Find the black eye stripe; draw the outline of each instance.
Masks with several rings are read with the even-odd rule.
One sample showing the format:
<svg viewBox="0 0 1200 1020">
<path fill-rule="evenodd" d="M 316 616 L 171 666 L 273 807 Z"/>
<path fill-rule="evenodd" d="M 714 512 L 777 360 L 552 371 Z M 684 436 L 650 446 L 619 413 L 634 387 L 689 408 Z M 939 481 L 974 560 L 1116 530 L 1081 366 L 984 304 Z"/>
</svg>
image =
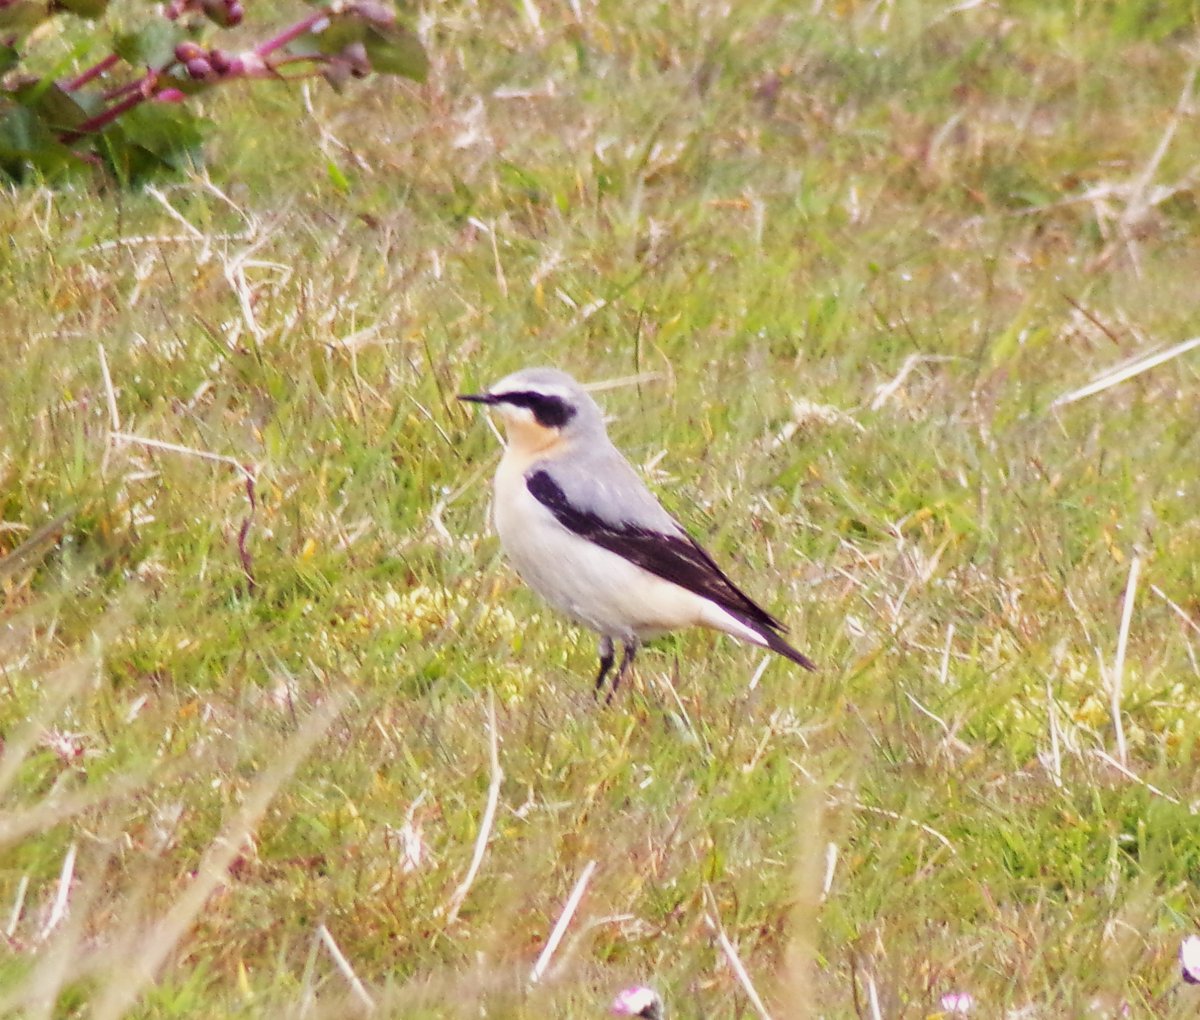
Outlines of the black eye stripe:
<svg viewBox="0 0 1200 1020">
<path fill-rule="evenodd" d="M 530 409 L 539 424 L 547 428 L 559 428 L 565 425 L 576 413 L 574 408 L 563 398 L 533 391 L 519 391 L 495 395 L 498 401 Z"/>
</svg>

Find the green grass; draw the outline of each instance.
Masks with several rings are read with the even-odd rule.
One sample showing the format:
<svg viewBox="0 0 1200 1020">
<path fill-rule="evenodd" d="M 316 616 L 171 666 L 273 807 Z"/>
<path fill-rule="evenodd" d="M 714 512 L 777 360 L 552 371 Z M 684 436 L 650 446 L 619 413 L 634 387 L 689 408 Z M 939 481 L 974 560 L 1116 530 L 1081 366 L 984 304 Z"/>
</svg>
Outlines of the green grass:
<svg viewBox="0 0 1200 1020">
<path fill-rule="evenodd" d="M 720 923 L 775 1017 L 895 1017 L 934 1016 L 943 992 L 970 991 L 981 1015 L 1194 1017 L 1198 993 L 1178 981 L 1177 945 L 1200 924 L 1200 514 L 1200 350 L 1071 404 L 1052 403 L 1127 359 L 1200 334 L 1194 131 L 1189 106 L 1158 164 L 1150 164 L 1188 79 L 1196 4 L 985 4 L 959 11 L 929 2 L 586 4 L 538 4 L 540 31 L 519 5 L 434 5 L 428 86 L 369 81 L 345 95 L 267 87 L 215 97 L 209 174 L 147 192 L 14 190 L 3 195 L 5 370 L 0 376 L 0 794 L 0 927 L 25 889 L 0 962 L 0 1011 L 19 1016 L 346 1016 L 356 994 L 317 934 L 323 924 L 384 1016 L 599 1017 L 624 984 L 655 983 L 678 1018 L 755 1015 L 707 921 Z M 750 689 L 761 654 L 705 633 L 685 633 L 645 652 L 635 681 L 608 712 L 591 704 L 594 642 L 542 607 L 505 566 L 485 521 L 497 442 L 452 396 L 532 364 L 555 364 L 586 380 L 653 375 L 602 395 L 615 439 L 685 522 L 823 667 L 810 677 L 775 659 Z M 491 782 L 489 705 L 494 696 L 501 785 L 487 852 L 455 918 L 448 909 L 471 861 Z M 1108 688 L 1133 559 L 1140 563 L 1119 710 L 1128 750 L 1121 770 Z M 526 980 L 576 880 L 598 863 L 544 982 Z M 72 847 L 69 913 L 41 940 Z M 307 718 L 338 708 L 309 748 L 297 744 Z M 218 461 L 116 438 L 119 432 L 228 458 Z M 254 468 L 252 505 L 236 462 Z"/>
</svg>

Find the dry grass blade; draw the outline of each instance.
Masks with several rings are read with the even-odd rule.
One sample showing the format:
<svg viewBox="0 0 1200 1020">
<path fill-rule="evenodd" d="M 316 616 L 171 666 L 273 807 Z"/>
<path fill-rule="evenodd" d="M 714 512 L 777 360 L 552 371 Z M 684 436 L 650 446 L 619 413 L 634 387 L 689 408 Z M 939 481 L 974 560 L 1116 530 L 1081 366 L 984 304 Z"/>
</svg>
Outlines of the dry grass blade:
<svg viewBox="0 0 1200 1020">
<path fill-rule="evenodd" d="M 954 844 L 942 833 L 933 827 L 912 818 L 907 817 L 895 811 L 867 804 L 859 800 L 854 800 L 853 805 L 856 809 L 913 825 L 934 838 L 953 854 L 957 854 Z"/>
<path fill-rule="evenodd" d="M 597 865 L 596 860 L 591 860 L 586 865 L 576 882 L 551 932 L 543 949 L 530 972 L 529 978 L 530 984 L 536 984 L 542 980 L 584 894 Z"/>
<path fill-rule="evenodd" d="M 1135 555 L 1131 561 L 1124 599 L 1115 660 L 1110 676 L 1110 709 L 1117 747 L 1117 757 L 1123 766 L 1128 765 L 1128 754 L 1121 707 L 1122 703 L 1125 663 L 1128 645 L 1128 639 L 1141 564 L 1140 556 Z"/>
<path fill-rule="evenodd" d="M 1200 346 L 1200 337 L 1194 337 L 1169 348 L 1136 358 L 1107 371 L 1087 385 L 1068 392 L 1055 399 L 1050 406 L 1054 408 L 1064 406 L 1105 391 L 1126 381 L 1182 355 Z"/>
<path fill-rule="evenodd" d="M 865 978 L 867 985 L 869 1006 L 871 1011 L 871 1020 L 883 1020 L 883 1016 L 876 983 L 872 974 L 868 972 Z"/>
<path fill-rule="evenodd" d="M 1060 731 L 1057 713 L 1057 708 L 1049 675 L 1045 680 L 1048 727 L 1051 741 L 1050 760 L 1050 776 L 1056 787 L 1062 787 L 1062 761 Z"/>
<path fill-rule="evenodd" d="M 37 935 L 37 941 L 44 942 L 58 927 L 67 915 L 71 887 L 74 875 L 77 852 L 77 843 L 71 843 L 64 859 L 54 899 L 43 926 Z"/>
<path fill-rule="evenodd" d="M 334 722 L 341 710 L 341 698 L 332 698 L 313 711 L 268 768 L 260 775 L 247 792 L 242 806 L 208 847 L 196 870 L 194 879 L 160 919 L 135 938 L 128 951 L 113 962 L 108 979 L 91 1014 L 93 1020 L 118 1020 L 132 1009 L 145 989 L 154 982 L 161 968 L 190 927 L 214 891 L 228 880 L 228 869 L 245 845 L 275 796 Z"/>
<path fill-rule="evenodd" d="M 69 793 L 63 793 L 41 801 L 27 808 L 12 808 L 0 817 L 0 847 L 8 846 L 67 821 L 82 813 L 119 800 L 147 786 L 150 778 L 150 769 L 146 768 L 141 772 L 112 777 L 97 789 L 87 788 Z"/>
<path fill-rule="evenodd" d="M 1121 220 L 1122 227 L 1127 230 L 1142 217 L 1153 203 L 1148 194 L 1152 183 L 1170 147 L 1182 119 L 1191 112 L 1192 97 L 1197 75 L 1200 70 L 1200 51 L 1194 55 L 1186 71 L 1175 106 L 1152 154 L 1132 187 L 1130 198 Z"/>
<path fill-rule="evenodd" d="M 198 458 L 227 465 L 236 469 L 249 481 L 253 482 L 255 478 L 254 472 L 244 464 L 233 457 L 166 441 L 114 431 L 112 437 L 127 443 Z"/>
<path fill-rule="evenodd" d="M 713 932 L 722 951 L 735 976 L 761 1020 L 772 1020 L 772 1016 L 766 1007 L 740 957 L 736 948 L 728 937 L 720 920 L 715 897 L 707 885 L 704 890 L 708 908 L 704 916 L 706 926 Z"/>
<path fill-rule="evenodd" d="M 661 372 L 649 371 L 608 379 L 593 381 L 583 384 L 583 389 L 589 392 L 601 392 L 659 380 L 664 376 Z"/>
<path fill-rule="evenodd" d="M 497 726 L 496 721 L 494 692 L 489 689 L 488 708 L 489 756 L 491 775 L 487 797 L 470 865 L 466 874 L 452 895 L 446 907 L 446 924 L 453 924 L 476 878 L 488 845 L 493 825 L 503 778 L 503 772 L 499 763 Z"/>
<path fill-rule="evenodd" d="M 121 431 L 120 417 L 113 383 L 104 346 L 101 344 L 97 344 L 98 357 L 105 389 L 105 395 L 110 418 L 110 430 L 115 434 Z"/>
<path fill-rule="evenodd" d="M 23 874 L 19 881 L 8 923 L 4 932 L 5 937 L 11 939 L 15 933 L 21 918 L 30 883 L 29 874 Z"/>
<path fill-rule="evenodd" d="M 75 876 L 75 844 L 71 845 L 65 858 L 51 911 L 55 916 L 53 926 L 47 924 L 34 937 L 36 952 L 30 955 L 32 965 L 21 981 L 5 981 L 0 999 L 0 1016 L 19 1016 L 26 1020 L 48 1020 L 62 1014 L 62 995 L 74 983 L 90 975 L 91 965 L 97 956 L 90 922 L 96 917 L 96 906 L 106 889 L 104 881 L 90 881 Z M 103 848 L 90 864 L 101 871 L 111 862 L 111 851 L 116 848 Z M 19 952 L 23 947 L 19 934 L 11 948 Z"/>
<path fill-rule="evenodd" d="M 258 587 L 248 543 L 248 537 L 257 510 L 256 473 L 251 468 L 232 457 L 174 443 L 113 431 L 110 436 L 125 442 L 227 465 L 236 469 L 243 476 L 249 508 L 239 527 L 236 542 L 236 547 L 246 582 L 247 592 L 254 593 Z"/>
<path fill-rule="evenodd" d="M 317 936 L 332 958 L 349 985 L 355 997 L 363 1006 L 368 1013 L 374 1012 L 376 1004 L 357 975 L 344 954 L 324 924 L 320 924 L 317 929 Z"/>
<path fill-rule="evenodd" d="M 41 526 L 12 551 L 0 558 L 0 581 L 32 565 L 35 560 L 44 555 L 51 545 L 61 536 L 72 517 L 72 513 L 64 513 Z"/>
<path fill-rule="evenodd" d="M 1176 615 L 1192 630 L 1200 635 L 1200 626 L 1178 603 L 1174 601 L 1161 590 L 1157 585 L 1151 584 L 1150 589 L 1157 595 L 1164 600 Z"/>
<path fill-rule="evenodd" d="M 912 372 L 919 366 L 923 364 L 948 362 L 956 359 L 948 356 L 943 356 L 914 353 L 907 356 L 895 376 L 887 382 L 879 385 L 869 405 L 870 410 L 875 411 L 880 409 L 891 400 L 896 393 L 904 384 Z"/>
<path fill-rule="evenodd" d="M 1143 779 L 1131 770 L 1124 764 L 1100 749 L 1094 749 L 1093 753 L 1096 758 L 1115 769 L 1126 778 L 1136 783 L 1156 795 L 1178 806 L 1182 803 L 1178 798 L 1168 793 L 1159 787 Z M 1191 813 L 1196 813 L 1194 808 Z"/>
</svg>

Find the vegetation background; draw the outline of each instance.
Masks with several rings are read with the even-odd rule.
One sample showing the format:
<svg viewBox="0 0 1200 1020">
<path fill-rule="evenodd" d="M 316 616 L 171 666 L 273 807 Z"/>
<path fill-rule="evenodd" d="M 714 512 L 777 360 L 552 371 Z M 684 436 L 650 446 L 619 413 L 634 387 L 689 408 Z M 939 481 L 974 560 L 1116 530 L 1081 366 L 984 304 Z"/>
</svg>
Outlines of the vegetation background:
<svg viewBox="0 0 1200 1020">
<path fill-rule="evenodd" d="M 0 796 L 0 1013 L 22 1017 L 346 1016 L 597 1017 L 625 984 L 654 983 L 674 1017 L 931 1017 L 947 993 L 970 993 L 978 1015 L 1194 1017 L 1200 992 L 1179 982 L 1178 945 L 1200 923 L 1200 437 L 1200 334 L 1196 2 L 679 1 L 670 2 L 431 3 L 418 19 L 433 64 L 425 86 L 375 78 L 345 94 L 265 84 L 213 93 L 209 170 L 142 189 L 13 187 L 0 198 L 4 370 L 0 374 Z M 529 364 L 556 364 L 592 381 L 640 378 L 602 394 L 615 437 L 671 507 L 823 666 L 813 677 L 718 636 L 688 633 L 644 654 L 637 679 L 608 712 L 592 705 L 593 640 L 546 611 L 503 564 L 485 521 L 497 442 L 452 396 Z"/>
</svg>

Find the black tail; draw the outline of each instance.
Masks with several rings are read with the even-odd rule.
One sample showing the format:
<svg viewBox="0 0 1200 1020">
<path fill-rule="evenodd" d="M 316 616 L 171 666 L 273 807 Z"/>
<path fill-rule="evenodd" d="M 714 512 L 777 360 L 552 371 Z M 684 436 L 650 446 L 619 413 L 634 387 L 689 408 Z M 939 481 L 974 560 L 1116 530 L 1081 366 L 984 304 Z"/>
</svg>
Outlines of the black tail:
<svg viewBox="0 0 1200 1020">
<path fill-rule="evenodd" d="M 769 649 L 789 659 L 810 671 L 816 671 L 817 667 L 815 663 L 801 652 L 794 648 L 775 631 L 767 627 L 755 626 L 748 621 L 742 621 L 752 626 L 765 642 Z"/>
</svg>

